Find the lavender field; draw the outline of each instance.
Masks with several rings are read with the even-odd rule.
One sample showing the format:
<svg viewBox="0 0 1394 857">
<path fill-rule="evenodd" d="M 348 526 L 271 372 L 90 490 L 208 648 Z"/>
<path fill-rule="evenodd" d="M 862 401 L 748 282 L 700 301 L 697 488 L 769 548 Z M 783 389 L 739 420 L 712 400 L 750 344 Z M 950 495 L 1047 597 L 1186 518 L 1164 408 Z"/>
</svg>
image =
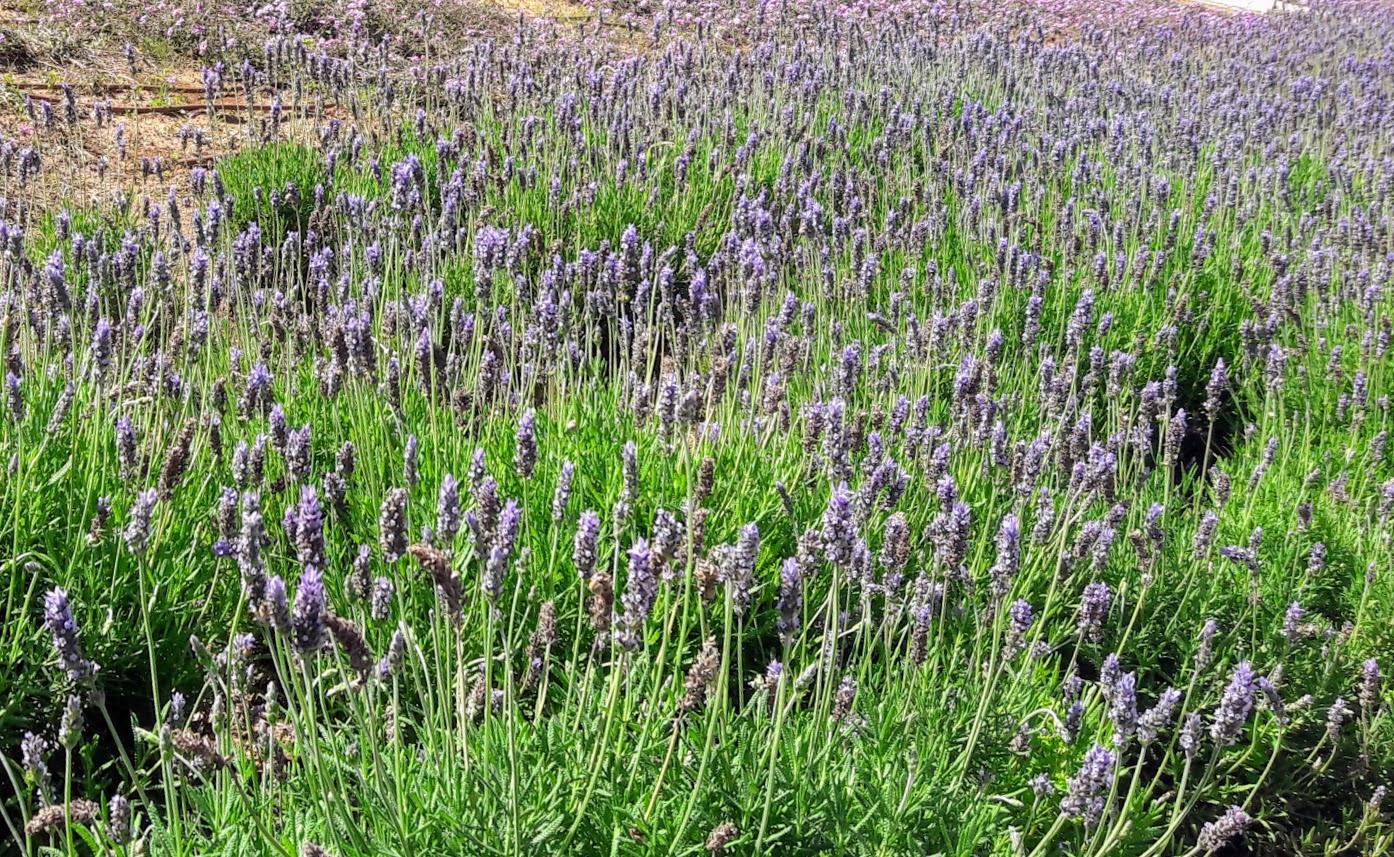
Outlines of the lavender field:
<svg viewBox="0 0 1394 857">
<path fill-rule="evenodd" d="M 514 6 L 338 0 L 245 8 L 58 1 L 0 16 L 0 467 L 0 853 L 38 855 L 1072 855 L 1376 855 L 1394 852 L 1383 800 L 1394 773 L 1394 718 L 1383 673 L 1394 663 L 1394 353 L 1394 7 L 1351 0 L 1259 17 L 1175 3 L 686 0 Z"/>
</svg>

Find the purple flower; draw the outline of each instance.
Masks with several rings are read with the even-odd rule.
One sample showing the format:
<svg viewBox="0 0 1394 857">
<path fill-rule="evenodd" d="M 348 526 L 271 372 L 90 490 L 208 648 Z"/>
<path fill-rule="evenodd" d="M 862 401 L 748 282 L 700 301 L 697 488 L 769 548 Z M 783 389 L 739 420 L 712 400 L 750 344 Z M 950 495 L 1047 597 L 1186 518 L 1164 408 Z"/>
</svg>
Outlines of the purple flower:
<svg viewBox="0 0 1394 857">
<path fill-rule="evenodd" d="M 366 544 L 360 544 L 352 561 L 351 569 L 346 579 L 346 591 L 354 597 L 360 599 L 366 599 L 369 594 L 369 589 L 371 582 L 370 574 L 371 556 L 371 548 Z"/>
<path fill-rule="evenodd" d="M 1242 565 L 1251 571 L 1257 571 L 1259 562 L 1256 552 L 1248 547 L 1238 546 L 1226 546 L 1220 548 L 1219 555 L 1237 564 Z"/>
<path fill-rule="evenodd" d="M 1206 387 L 1206 397 L 1204 405 L 1205 412 L 1212 425 L 1216 422 L 1222 402 L 1222 397 L 1228 385 L 1228 376 L 1226 362 L 1221 357 L 1216 363 Z"/>
<path fill-rule="evenodd" d="M 966 503 L 954 501 L 946 511 L 941 511 L 931 524 L 933 530 L 936 554 L 945 569 L 951 574 L 963 574 L 962 568 L 967 555 L 969 545 L 971 525 L 971 509 Z M 951 484 L 949 479 L 941 480 L 941 485 Z"/>
<path fill-rule="evenodd" d="M 1203 735 L 1203 725 L 1201 715 L 1196 712 L 1190 712 L 1185 715 L 1178 740 L 1179 745 L 1185 754 L 1188 760 L 1195 757 L 1199 749 L 1201 739 Z"/>
<path fill-rule="evenodd" d="M 130 843 L 134 837 L 132 826 L 132 808 L 128 799 L 121 795 L 114 795 L 108 803 L 108 822 L 106 830 L 108 836 L 116 846 L 124 846 Z"/>
<path fill-rule="evenodd" d="M 335 471 L 346 481 L 351 479 L 356 468 L 356 449 L 352 441 L 345 441 L 336 455 Z"/>
<path fill-rule="evenodd" d="M 220 540 L 229 544 L 237 538 L 239 528 L 238 517 L 238 493 L 234 489 L 224 486 L 221 490 L 215 509 L 214 518 Z"/>
<path fill-rule="evenodd" d="M 1378 660 L 1371 658 L 1365 661 L 1362 667 L 1362 677 L 1359 692 L 1359 699 L 1362 710 L 1368 715 L 1372 715 L 1380 703 L 1381 677 L 1381 672 Z"/>
<path fill-rule="evenodd" d="M 105 376 L 110 369 L 114 346 L 114 334 L 112 326 L 107 318 L 99 318 L 93 330 L 91 353 L 93 361 L 93 375 L 99 379 Z"/>
<path fill-rule="evenodd" d="M 1099 745 L 1095 745 L 1086 754 L 1078 774 L 1068 779 L 1067 792 L 1061 803 L 1061 812 L 1069 818 L 1082 818 L 1087 826 L 1092 827 L 1098 824 L 1107 806 L 1107 795 L 1111 789 L 1117 760 L 1114 753 Z"/>
<path fill-rule="evenodd" d="M 80 742 L 84 723 L 83 716 L 83 698 L 76 694 L 70 694 L 62 711 L 58 733 L 58 740 L 60 745 L 70 750 L 75 748 Z"/>
<path fill-rule="evenodd" d="M 1352 715 L 1352 711 L 1343 698 L 1337 697 L 1328 710 L 1326 728 L 1327 740 L 1334 744 L 1339 742 L 1341 730 L 1344 724 Z"/>
<path fill-rule="evenodd" d="M 835 566 L 846 567 L 851 560 L 852 550 L 856 537 L 856 529 L 854 521 L 853 496 L 844 481 L 834 489 L 822 518 L 823 549 L 826 560 Z"/>
<path fill-rule="evenodd" d="M 1166 509 L 1163 504 L 1155 503 L 1149 509 L 1145 522 L 1145 530 L 1148 538 L 1151 542 L 1154 549 L 1161 550 L 1165 537 L 1165 532 L 1161 525 L 1161 520 L 1165 515 Z"/>
<path fill-rule="evenodd" d="M 299 580 L 292 610 L 292 647 L 302 657 L 312 657 L 326 644 L 328 637 L 325 622 L 325 614 L 327 607 L 325 591 L 320 570 L 315 565 L 308 565 Z"/>
<path fill-rule="evenodd" d="M 394 633 L 387 653 L 383 658 L 378 667 L 377 674 L 379 678 L 384 680 L 392 676 L 399 675 L 404 667 L 409 647 L 407 638 L 403 630 L 399 627 Z"/>
<path fill-rule="evenodd" d="M 23 422 L 25 408 L 20 378 L 11 372 L 6 374 L 7 405 L 12 419 L 17 423 Z"/>
<path fill-rule="evenodd" d="M 1294 645 L 1302 639 L 1303 633 L 1301 623 L 1307 612 L 1297 601 L 1292 601 L 1286 611 L 1281 633 L 1283 637 L 1290 645 Z"/>
<path fill-rule="evenodd" d="M 628 551 L 629 569 L 625 590 L 620 599 L 624 609 L 619 619 L 615 641 L 627 651 L 635 651 L 643 645 L 643 630 L 653 609 L 657 595 L 658 580 L 654 573 L 653 556 L 646 539 L 639 538 Z"/>
<path fill-rule="evenodd" d="M 1193 541 L 1193 553 L 1196 559 L 1202 558 L 1208 551 L 1214 540 L 1215 533 L 1219 523 L 1219 518 L 1215 510 L 1206 510 L 1197 528 Z"/>
<path fill-rule="evenodd" d="M 499 545 L 495 545 L 489 549 L 485 561 L 484 571 L 481 577 L 481 589 L 492 604 L 497 602 L 503 591 L 503 585 L 507 570 L 507 553 Z"/>
<path fill-rule="evenodd" d="M 1169 687 L 1160 696 L 1156 704 L 1141 715 L 1138 721 L 1137 735 L 1140 744 L 1146 746 L 1154 742 L 1172 720 L 1176 707 L 1182 699 L 1182 693 L 1175 688 Z"/>
<path fill-rule="evenodd" d="M 379 523 L 381 552 L 385 562 L 392 563 L 397 561 L 406 553 L 408 545 L 408 525 L 406 515 L 408 495 L 404 488 L 390 488 L 380 508 Z"/>
<path fill-rule="evenodd" d="M 994 599 L 1002 599 L 1007 595 L 1020 568 L 1020 552 L 1021 548 L 1019 519 L 1013 514 L 1008 514 L 1003 519 L 996 537 L 997 561 L 988 572 L 991 579 L 990 591 Z"/>
<path fill-rule="evenodd" d="M 303 480 L 309 478 L 313 461 L 312 456 L 312 430 L 310 425 L 306 424 L 300 428 L 289 432 L 284 448 L 283 453 L 287 469 L 298 479 Z"/>
<path fill-rule="evenodd" d="M 728 561 L 725 573 L 727 582 L 731 585 L 733 605 L 737 615 L 743 615 L 749 603 L 754 581 L 754 574 L 760 543 L 760 533 L 756 524 L 750 523 L 741 528 L 737 543 L 733 549 L 728 552 Z"/>
<path fill-rule="evenodd" d="M 1115 730 L 1113 738 L 1114 744 L 1122 748 L 1132 738 L 1136 730 L 1138 717 L 1136 691 L 1136 677 L 1134 673 L 1128 673 L 1121 676 L 1111 689 L 1111 705 L 1109 715 Z"/>
<path fill-rule="evenodd" d="M 269 370 L 265 364 L 260 362 L 254 365 L 248 376 L 240 404 L 242 412 L 248 414 L 255 413 L 264 413 L 270 409 L 272 402 L 272 387 L 273 379 Z"/>
<path fill-rule="evenodd" d="M 44 738 L 31 732 L 26 732 L 21 743 L 21 765 L 24 771 L 26 782 L 35 789 L 42 803 L 48 803 L 51 778 L 45 759 L 49 749 L 49 744 Z"/>
<path fill-rule="evenodd" d="M 1105 659 L 1100 668 L 1098 683 L 1105 698 L 1111 698 L 1114 687 L 1122 675 L 1121 662 L 1117 653 L 1110 653 Z"/>
<path fill-rule="evenodd" d="M 151 525 L 154 510 L 158 500 L 158 494 L 156 488 L 148 488 L 138 494 L 130 510 L 130 516 L 122 535 L 131 553 L 140 557 L 145 553 L 151 533 Z"/>
<path fill-rule="evenodd" d="M 56 587 L 44 595 L 44 623 L 49 632 L 61 666 L 71 682 L 81 685 L 89 685 L 94 681 L 99 668 L 94 662 L 85 659 L 80 642 L 77 624 L 72 614 L 67 591 L 60 587 Z"/>
<path fill-rule="evenodd" d="M 780 633 L 783 644 L 787 646 L 791 644 L 800 626 L 803 602 L 802 568 L 796 556 L 783 560 L 780 572 L 780 588 L 777 606 L 778 612 L 777 627 Z"/>
<path fill-rule="evenodd" d="M 655 568 L 665 580 L 676 575 L 672 572 L 672 564 L 682 547 L 686 532 L 672 513 L 665 509 L 660 508 L 655 511 L 652 542 Z"/>
<path fill-rule="evenodd" d="M 483 447 L 477 447 L 472 454 L 469 468 L 467 474 L 472 495 L 478 495 L 489 475 L 486 464 L 486 455 Z"/>
<path fill-rule="evenodd" d="M 1231 746 L 1237 742 L 1253 707 L 1257 685 L 1256 677 L 1249 663 L 1245 661 L 1237 665 L 1214 713 L 1210 730 L 1212 738 L 1221 746 Z"/>
<path fill-rule="evenodd" d="M 1094 582 L 1086 585 L 1079 609 L 1077 623 L 1078 631 L 1083 638 L 1092 642 L 1101 641 L 1103 634 L 1103 621 L 1107 616 L 1112 600 L 1112 593 L 1104 582 Z"/>
<path fill-rule="evenodd" d="M 1281 724 L 1287 724 L 1289 720 L 1286 710 L 1286 705 L 1275 682 L 1279 680 L 1279 675 L 1275 674 L 1272 679 L 1260 676 L 1257 680 L 1257 687 L 1265 696 L 1269 709 L 1277 721 Z"/>
<path fill-rule="evenodd" d="M 289 427 L 283 407 L 277 402 L 271 408 L 268 418 L 268 431 L 272 446 L 284 456 L 289 442 Z"/>
<path fill-rule="evenodd" d="M 1204 824 L 1197 840 L 1197 846 L 1205 854 L 1210 854 L 1222 848 L 1241 835 L 1250 823 L 1252 818 L 1240 806 L 1231 806 L 1219 819 Z"/>
<path fill-rule="evenodd" d="M 1023 599 L 1017 599 L 1009 608 L 1009 622 L 1004 650 L 1004 657 L 1010 659 L 1015 657 L 1020 651 L 1026 635 L 1034 621 L 1034 610 L 1031 604 Z"/>
<path fill-rule="evenodd" d="M 403 453 L 403 472 L 405 484 L 409 487 L 414 486 L 419 480 L 418 460 L 419 456 L 419 442 L 415 434 L 408 436 Z"/>
<path fill-rule="evenodd" d="M 121 478 L 128 479 L 135 477 L 139 468 L 139 463 L 135 449 L 135 426 L 131 426 L 131 420 L 124 417 L 118 417 L 116 423 L 116 459 L 121 469 Z"/>
<path fill-rule="evenodd" d="M 1325 566 L 1326 562 L 1327 549 L 1324 543 L 1319 542 L 1312 545 L 1310 550 L 1307 569 L 1307 573 L 1309 577 L 1314 577 L 1318 575 Z"/>
<path fill-rule="evenodd" d="M 1218 622 L 1213 618 L 1209 618 L 1203 625 L 1200 636 L 1201 644 L 1195 657 L 1195 664 L 1198 671 L 1206 669 L 1210 664 L 1213 658 L 1213 643 L 1218 631 Z"/>
<path fill-rule="evenodd" d="M 498 487 L 496 481 L 486 474 L 475 487 L 473 494 L 473 510 L 465 515 L 465 521 L 470 530 L 476 552 L 482 554 L 486 552 L 495 539 L 501 505 L 498 498 Z"/>
<path fill-rule="evenodd" d="M 263 596 L 266 584 L 265 568 L 261 552 L 266 540 L 266 536 L 263 517 L 260 511 L 260 501 L 258 493 L 249 491 L 242 496 L 242 522 L 234 550 L 240 573 L 244 595 L 252 603 L 260 601 Z"/>
<path fill-rule="evenodd" d="M 581 513 L 573 544 L 573 564 L 581 580 L 588 580 L 593 572 L 597 558 L 597 548 L 600 525 L 599 515 L 590 509 Z"/>
<path fill-rule="evenodd" d="M 622 465 L 623 485 L 620 502 L 626 509 L 631 508 L 638 497 L 639 487 L 639 469 L 636 444 L 632 441 L 627 441 L 622 449 Z"/>
<path fill-rule="evenodd" d="M 380 576 L 374 579 L 371 593 L 370 614 L 375 621 L 384 621 L 389 617 L 391 604 L 395 589 L 391 580 L 386 577 Z"/>
<path fill-rule="evenodd" d="M 879 557 L 879 562 L 890 574 L 900 574 L 908 564 L 910 556 L 910 531 L 907 518 L 904 512 L 896 512 L 887 519 L 884 527 L 882 547 Z"/>
<path fill-rule="evenodd" d="M 511 557 L 516 547 L 522 519 L 522 510 L 517 500 L 510 498 L 505 502 L 500 514 L 499 523 L 494 545 L 501 550 L 506 558 Z"/>
<path fill-rule="evenodd" d="M 1188 431 L 1187 415 L 1184 409 L 1178 409 L 1169 424 L 1163 447 L 1163 461 L 1168 467 L 1177 465 L 1181 444 Z"/>
<path fill-rule="evenodd" d="M 176 727 L 183 723 L 187 701 L 184 695 L 178 691 L 174 691 L 171 696 L 167 718 L 166 719 L 169 724 Z"/>
<path fill-rule="evenodd" d="M 530 480 L 534 475 L 538 453 L 536 439 L 536 430 L 535 426 L 536 418 L 535 411 L 530 409 L 522 416 L 517 430 L 514 462 L 519 475 L 526 480 Z"/>
<path fill-rule="evenodd" d="M 258 619 L 282 636 L 290 636 L 292 629 L 292 614 L 285 582 L 280 575 L 273 575 L 266 580 L 264 599 L 258 610 Z"/>
<path fill-rule="evenodd" d="M 461 508 L 458 481 L 448 472 L 442 479 L 437 505 L 436 536 L 442 545 L 448 546 L 452 544 L 461 527 Z"/>
<path fill-rule="evenodd" d="M 553 521 L 561 521 L 565 516 L 567 507 L 570 501 L 575 471 L 575 465 L 570 461 L 564 461 L 559 474 L 552 503 L 551 512 Z"/>
<path fill-rule="evenodd" d="M 287 511 L 288 530 L 297 553 L 297 558 L 303 569 L 322 571 L 327 567 L 322 512 L 316 490 L 313 485 L 301 485 L 299 503 Z"/>
</svg>

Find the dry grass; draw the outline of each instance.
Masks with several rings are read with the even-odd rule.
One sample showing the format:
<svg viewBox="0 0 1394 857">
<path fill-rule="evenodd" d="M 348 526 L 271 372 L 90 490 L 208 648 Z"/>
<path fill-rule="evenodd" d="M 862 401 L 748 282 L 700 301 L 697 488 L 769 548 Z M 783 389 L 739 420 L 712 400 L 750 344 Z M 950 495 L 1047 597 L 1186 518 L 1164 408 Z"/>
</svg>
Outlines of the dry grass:
<svg viewBox="0 0 1394 857">
<path fill-rule="evenodd" d="M 583 4 L 569 0 L 501 0 L 496 4 L 500 8 L 514 14 L 521 13 L 531 18 L 562 21 L 573 20 L 585 20 L 591 18 L 593 13 Z"/>
</svg>

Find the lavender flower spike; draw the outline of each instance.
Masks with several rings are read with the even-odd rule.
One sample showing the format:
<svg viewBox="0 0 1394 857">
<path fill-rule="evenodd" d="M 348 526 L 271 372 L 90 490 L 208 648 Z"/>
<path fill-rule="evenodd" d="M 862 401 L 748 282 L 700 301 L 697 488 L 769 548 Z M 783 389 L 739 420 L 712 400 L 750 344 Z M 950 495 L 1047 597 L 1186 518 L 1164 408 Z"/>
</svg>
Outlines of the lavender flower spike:
<svg viewBox="0 0 1394 857">
<path fill-rule="evenodd" d="M 800 563 L 796 557 L 789 557 L 782 562 L 780 574 L 780 590 L 778 602 L 778 614 L 777 625 L 782 641 L 786 646 L 791 644 L 800 627 L 803 602 L 803 586 L 801 577 L 802 571 Z"/>
<path fill-rule="evenodd" d="M 447 473 L 442 479 L 437 506 L 436 536 L 440 544 L 446 547 L 452 544 L 461 527 L 459 484 L 453 475 Z"/>
<path fill-rule="evenodd" d="M 396 562 L 406 553 L 408 545 L 408 527 L 406 515 L 408 496 L 406 490 L 401 488 L 390 488 L 381 506 L 379 518 L 380 538 L 380 547 L 384 561 L 389 563 Z"/>
<path fill-rule="evenodd" d="M 619 620 L 620 629 L 616 635 L 616 640 L 626 651 L 635 651 L 643 645 L 643 630 L 656 602 L 658 582 L 653 570 L 653 554 L 646 539 L 639 538 L 629 550 L 629 574 L 621 601 L 624 611 Z"/>
<path fill-rule="evenodd" d="M 573 544 L 573 564 L 581 580 L 588 580 L 595 567 L 597 559 L 597 546 L 600 527 L 600 519 L 597 513 L 591 510 L 586 510 L 581 513 Z"/>
<path fill-rule="evenodd" d="M 1086 754 L 1078 774 L 1068 780 L 1067 793 L 1061 802 L 1061 812 L 1069 818 L 1081 818 L 1087 826 L 1094 827 L 1099 823 L 1106 808 L 1107 796 L 1112 784 L 1117 758 L 1114 753 L 1099 745 L 1095 745 Z"/>
<path fill-rule="evenodd" d="M 1250 816 L 1240 806 L 1231 806 L 1219 819 L 1204 824 L 1196 844 L 1204 854 L 1210 854 L 1220 849 L 1242 834 L 1251 821 Z"/>
<path fill-rule="evenodd" d="M 515 465 L 520 476 L 527 481 L 533 477 L 535 471 L 538 451 L 536 440 L 536 415 L 534 410 L 528 410 L 521 419 L 516 434 Z"/>
<path fill-rule="evenodd" d="M 823 516 L 823 549 L 826 560 L 836 566 L 846 566 L 851 557 L 853 544 L 856 538 L 856 531 L 854 520 L 853 497 L 845 482 L 838 485 L 831 496 Z"/>
<path fill-rule="evenodd" d="M 563 462 L 558 478 L 553 499 L 551 513 L 554 521 L 561 521 L 564 517 L 571 497 L 575 471 L 575 464 L 568 460 Z"/>
<path fill-rule="evenodd" d="M 321 572 L 311 565 L 300 577 L 292 609 L 292 646 L 301 657 L 311 657 L 324 647 L 328 638 L 325 622 L 327 603 Z"/>
<path fill-rule="evenodd" d="M 1101 582 L 1094 582 L 1085 587 L 1078 614 L 1078 629 L 1081 636 L 1092 642 L 1097 642 L 1102 639 L 1103 634 L 1102 625 L 1111 605 L 1112 595 L 1107 585 Z"/>
<path fill-rule="evenodd" d="M 56 587 L 45 594 L 44 623 L 50 634 L 61 665 L 71 682 L 81 685 L 90 685 L 94 680 L 99 669 L 95 663 L 84 658 L 80 642 L 77 624 L 72 614 L 67 591 L 60 587 Z"/>
<path fill-rule="evenodd" d="M 1215 711 L 1210 731 L 1213 739 L 1223 746 L 1230 746 L 1236 743 L 1253 707 L 1257 686 L 1257 678 L 1249 663 L 1245 661 L 1237 665 Z"/>
<path fill-rule="evenodd" d="M 143 555 L 148 545 L 151 527 L 151 521 L 158 498 L 156 488 L 148 488 L 138 494 L 131 508 L 129 520 L 123 533 L 123 537 L 131 553 L 137 556 Z"/>
<path fill-rule="evenodd" d="M 287 515 L 287 521 L 291 523 L 291 536 L 297 552 L 297 557 L 304 570 L 314 569 L 322 572 L 327 566 L 323 528 L 323 515 L 315 488 L 311 485 L 302 485 L 299 502 Z"/>
</svg>

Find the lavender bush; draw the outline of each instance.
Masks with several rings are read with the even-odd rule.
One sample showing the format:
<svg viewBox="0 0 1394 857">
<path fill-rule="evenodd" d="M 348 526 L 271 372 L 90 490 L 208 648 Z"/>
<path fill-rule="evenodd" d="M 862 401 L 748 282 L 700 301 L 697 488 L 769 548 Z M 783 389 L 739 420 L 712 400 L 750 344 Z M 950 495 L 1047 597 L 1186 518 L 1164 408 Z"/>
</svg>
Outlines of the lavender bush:
<svg viewBox="0 0 1394 857">
<path fill-rule="evenodd" d="M 210 107 L 196 133 L 245 142 L 238 155 L 176 175 L 152 165 L 98 206 L 54 205 L 36 189 L 62 179 L 64 148 L 109 118 L 99 102 L 37 106 L 30 136 L 0 141 L 0 346 L 7 378 L 0 442 L 7 600 L 0 640 L 14 666 L 0 682 L 4 820 L 19 852 L 146 854 L 1044 854 L 1387 853 L 1394 840 L 1381 808 L 1394 759 L 1383 673 L 1394 653 L 1394 466 L 1388 450 L 1394 187 L 1394 15 L 1343 2 L 1260 18 L 1127 3 L 1093 19 L 1088 5 L 774 4 L 607 5 L 578 25 L 518 25 L 511 36 L 411 57 L 363 27 L 328 37 L 280 26 L 241 61 L 208 64 L 208 92 L 238 89 L 271 105 L 263 119 L 237 124 Z"/>
</svg>

